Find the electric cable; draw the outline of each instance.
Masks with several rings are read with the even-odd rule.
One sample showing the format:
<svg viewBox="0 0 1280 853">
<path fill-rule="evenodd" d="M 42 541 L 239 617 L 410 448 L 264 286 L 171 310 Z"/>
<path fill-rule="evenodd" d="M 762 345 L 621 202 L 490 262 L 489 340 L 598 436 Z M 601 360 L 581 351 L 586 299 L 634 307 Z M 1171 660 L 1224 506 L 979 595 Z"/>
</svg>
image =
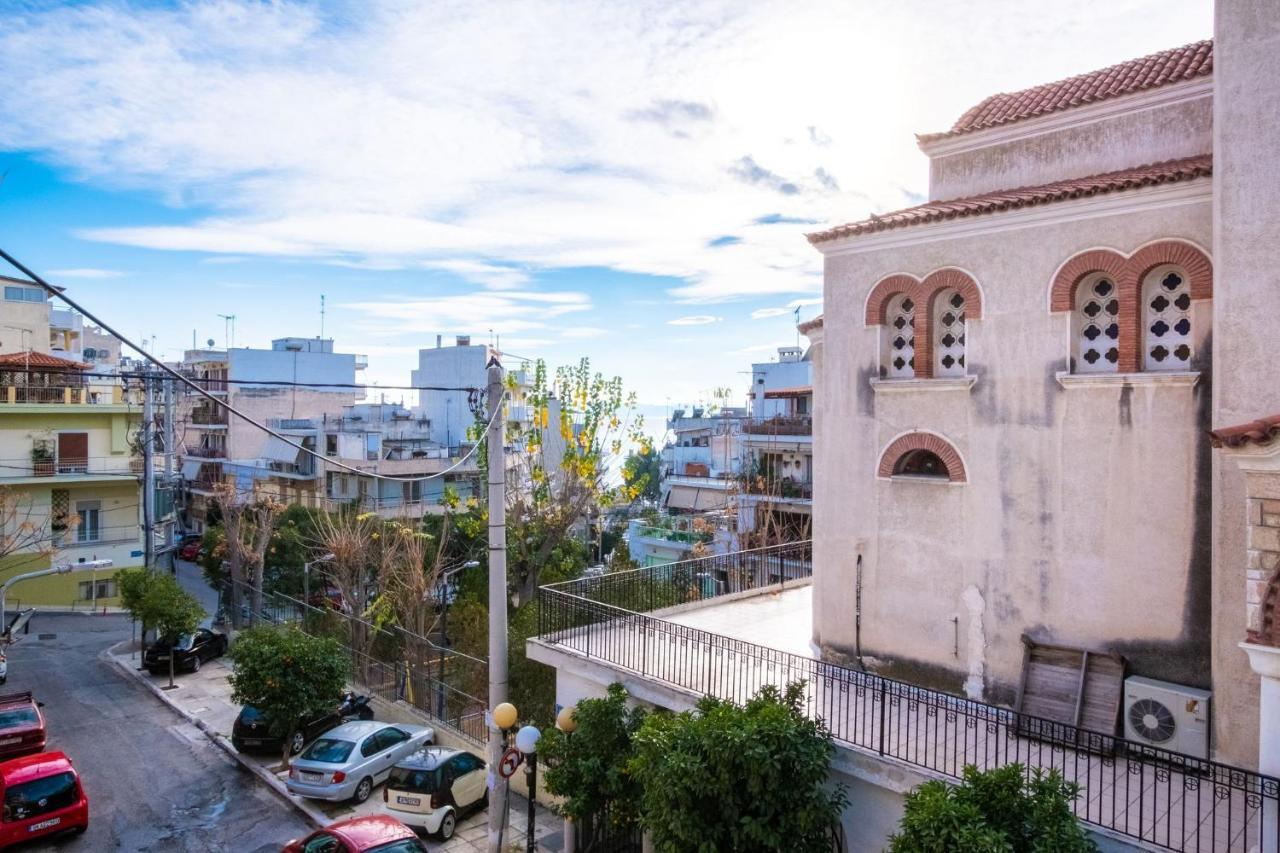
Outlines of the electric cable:
<svg viewBox="0 0 1280 853">
<path fill-rule="evenodd" d="M 0 247 L 0 256 L 48 293 L 61 300 L 136 352 L 146 360 L 157 366 L 162 372 L 177 380 L 205 398 L 259 430 L 331 466 L 371 479 L 403 483 L 420 482 L 439 478 L 461 466 L 477 451 L 481 443 L 477 441 L 470 451 L 453 466 L 438 473 L 416 477 L 396 477 L 368 472 L 325 456 L 294 441 L 226 403 L 145 350 L 61 291 L 53 286 L 6 251 Z M 492 413 L 485 430 L 490 429 L 502 411 L 502 405 L 508 396 L 505 389 L 497 401 L 492 401 Z"/>
</svg>

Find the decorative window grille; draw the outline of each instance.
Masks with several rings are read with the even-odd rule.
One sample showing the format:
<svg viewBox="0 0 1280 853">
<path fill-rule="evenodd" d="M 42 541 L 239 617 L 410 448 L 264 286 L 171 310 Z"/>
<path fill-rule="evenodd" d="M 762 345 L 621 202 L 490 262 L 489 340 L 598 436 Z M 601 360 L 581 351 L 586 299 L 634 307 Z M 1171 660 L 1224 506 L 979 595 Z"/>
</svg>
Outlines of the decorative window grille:
<svg viewBox="0 0 1280 853">
<path fill-rule="evenodd" d="M 885 361 L 888 378 L 913 378 L 915 374 L 915 316 L 916 306 L 913 300 L 904 294 L 893 297 L 887 313 L 888 327 L 888 346 Z"/>
<path fill-rule="evenodd" d="M 965 358 L 966 334 L 965 311 L 965 301 L 962 295 L 953 289 L 940 292 L 934 300 L 935 376 L 962 376 L 966 375 Z"/>
<path fill-rule="evenodd" d="M 1119 313 L 1120 305 L 1114 282 L 1106 276 L 1084 281 L 1078 287 L 1074 323 L 1077 350 L 1075 371 L 1079 373 L 1116 372 L 1119 358 Z"/>
<path fill-rule="evenodd" d="M 1143 296 L 1145 328 L 1144 367 L 1150 371 L 1190 370 L 1192 351 L 1189 283 L 1185 274 L 1176 268 L 1162 267 L 1151 272 L 1144 283 Z"/>
<path fill-rule="evenodd" d="M 904 475 L 909 476 L 930 477 L 949 479 L 950 473 L 945 463 L 937 454 L 925 449 L 916 449 L 905 453 L 897 462 L 893 471 L 894 476 Z"/>
</svg>

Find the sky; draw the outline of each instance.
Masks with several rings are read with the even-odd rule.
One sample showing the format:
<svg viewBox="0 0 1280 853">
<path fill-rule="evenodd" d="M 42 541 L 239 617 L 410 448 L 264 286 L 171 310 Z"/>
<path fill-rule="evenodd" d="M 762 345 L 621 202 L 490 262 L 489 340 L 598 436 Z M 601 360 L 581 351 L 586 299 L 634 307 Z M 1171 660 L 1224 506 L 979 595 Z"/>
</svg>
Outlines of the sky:
<svg viewBox="0 0 1280 853">
<path fill-rule="evenodd" d="M 927 200 L 927 163 L 912 134 L 943 130 L 987 94 L 1023 88 L 1212 36 L 1210 0 L 890 0 L 467 2 L 16 2 L 0 0 L 0 245 L 130 336 L 148 341 L 160 357 L 176 360 L 193 341 L 225 346 L 233 314 L 235 345 L 267 346 L 273 337 L 321 334 L 320 295 L 325 297 L 324 333 L 343 351 L 368 354 L 367 381 L 406 385 L 419 348 L 463 334 L 554 366 L 589 357 L 595 369 L 621 377 L 649 411 L 707 400 L 721 386 L 744 398 L 752 365 L 797 342 L 794 322 L 821 313 L 822 263 L 804 233 Z"/>
</svg>

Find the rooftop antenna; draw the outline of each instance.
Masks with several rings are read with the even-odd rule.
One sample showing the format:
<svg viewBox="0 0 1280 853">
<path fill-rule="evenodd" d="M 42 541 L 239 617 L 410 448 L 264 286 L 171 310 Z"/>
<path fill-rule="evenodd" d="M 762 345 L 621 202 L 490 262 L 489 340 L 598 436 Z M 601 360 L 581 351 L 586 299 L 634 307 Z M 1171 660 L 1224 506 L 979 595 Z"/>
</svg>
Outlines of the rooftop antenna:
<svg viewBox="0 0 1280 853">
<path fill-rule="evenodd" d="M 320 294 L 320 338 L 323 339 L 324 335 L 325 311 L 325 298 L 324 294 Z"/>
<path fill-rule="evenodd" d="M 217 314 L 220 318 L 224 319 L 224 344 L 228 350 L 234 347 L 234 331 L 236 316 L 233 314 L 229 315 Z"/>
</svg>

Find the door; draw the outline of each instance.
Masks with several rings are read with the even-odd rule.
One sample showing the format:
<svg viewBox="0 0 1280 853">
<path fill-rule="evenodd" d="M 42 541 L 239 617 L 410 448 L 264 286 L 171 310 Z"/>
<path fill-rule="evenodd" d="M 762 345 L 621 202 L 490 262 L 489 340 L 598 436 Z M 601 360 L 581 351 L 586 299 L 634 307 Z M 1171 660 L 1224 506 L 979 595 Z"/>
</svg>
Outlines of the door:
<svg viewBox="0 0 1280 853">
<path fill-rule="evenodd" d="M 79 522 L 76 528 L 76 541 L 80 543 L 89 543 L 98 542 L 101 537 L 101 501 L 77 501 L 76 506 L 76 513 L 79 518 Z"/>
<path fill-rule="evenodd" d="M 484 761 L 468 753 L 456 756 L 453 762 L 456 766 L 456 780 L 453 785 L 454 802 L 461 808 L 472 806 L 482 798 L 487 784 Z"/>
<path fill-rule="evenodd" d="M 389 727 L 379 732 L 374 736 L 378 739 L 380 750 L 376 766 L 378 774 L 375 778 L 375 782 L 380 782 L 386 779 L 395 763 L 405 752 L 405 745 L 409 738 L 406 733 L 393 727 Z"/>
<path fill-rule="evenodd" d="M 85 473 L 88 468 L 88 433 L 63 432 L 58 434 L 58 457 L 57 461 L 59 473 Z"/>
</svg>

